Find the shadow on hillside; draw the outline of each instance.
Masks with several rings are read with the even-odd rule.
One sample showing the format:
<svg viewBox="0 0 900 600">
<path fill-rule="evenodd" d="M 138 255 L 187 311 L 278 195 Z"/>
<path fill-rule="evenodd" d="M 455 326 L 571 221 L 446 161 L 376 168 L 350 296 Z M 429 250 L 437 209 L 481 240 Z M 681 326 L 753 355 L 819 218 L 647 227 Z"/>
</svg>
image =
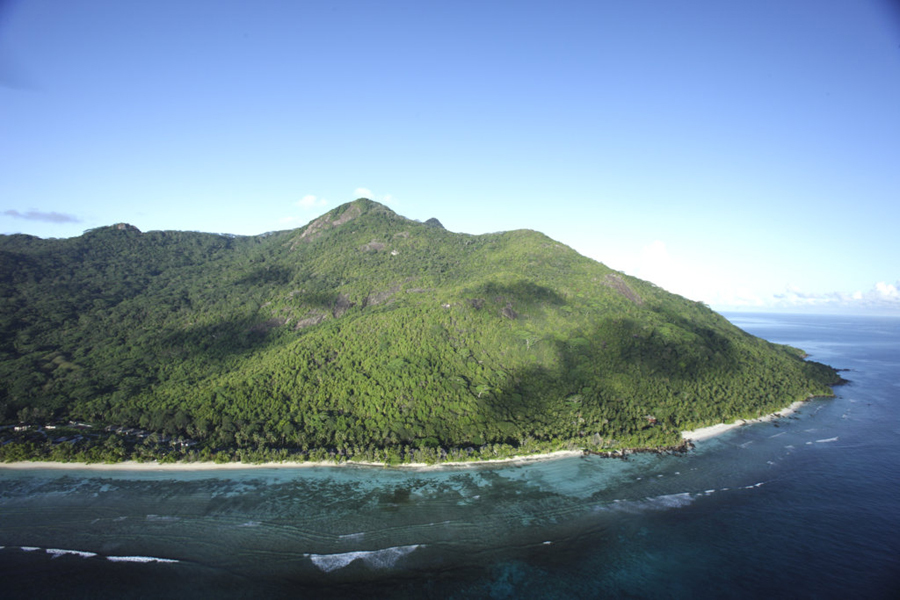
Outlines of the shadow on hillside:
<svg viewBox="0 0 900 600">
<path fill-rule="evenodd" d="M 622 319 L 614 321 L 607 321 L 595 328 L 591 335 L 594 344 L 599 343 L 608 361 L 618 358 L 617 365 L 622 368 L 625 363 L 637 366 L 642 375 L 657 375 L 677 380 L 700 378 L 710 373 L 721 374 L 732 372 L 736 366 L 737 355 L 732 343 L 728 338 L 707 327 L 699 327 L 683 319 L 669 319 L 670 335 L 662 335 L 656 328 L 649 328 L 631 319 Z M 563 351 L 562 357 L 564 361 L 572 358 L 572 353 Z"/>
<path fill-rule="evenodd" d="M 301 306 L 310 309 L 319 309 L 331 311 L 341 298 L 340 294 L 332 290 L 326 291 L 300 291 L 291 293 L 292 300 Z"/>
<path fill-rule="evenodd" d="M 247 354 L 264 346 L 273 341 L 270 331 L 281 324 L 278 320 L 260 323 L 245 319 L 233 318 L 219 321 L 215 323 L 198 325 L 183 330 L 171 331 L 161 336 L 161 344 L 167 349 L 170 356 L 175 360 L 191 361 L 200 358 L 205 362 L 213 362 L 230 358 L 234 356 Z"/>
<path fill-rule="evenodd" d="M 557 306 L 565 304 L 565 299 L 552 289 L 538 285 L 530 281 L 522 279 L 509 284 L 494 282 L 488 282 L 465 290 L 463 294 L 470 297 L 479 297 L 492 300 L 528 303 L 541 303 Z"/>
<path fill-rule="evenodd" d="M 294 275 L 292 270 L 282 266 L 267 266 L 255 270 L 246 274 L 235 281 L 236 285 L 256 286 L 267 285 L 288 285 L 291 281 Z"/>
<path fill-rule="evenodd" d="M 679 389 L 681 383 L 725 377 L 739 370 L 738 353 L 729 339 L 710 329 L 694 327 L 687 331 L 675 330 L 680 335 L 664 337 L 632 319 L 619 319 L 601 322 L 588 331 L 575 332 L 564 341 L 543 342 L 553 344 L 557 359 L 555 368 L 538 365 L 509 372 L 510 384 L 492 393 L 486 400 L 480 403 L 484 417 L 489 422 L 503 421 L 510 424 L 505 442 L 512 443 L 527 435 L 540 435 L 534 423 L 543 423 L 556 418 L 556 429 L 569 423 L 580 409 L 578 398 L 588 390 L 588 402 L 598 401 L 622 403 L 625 397 L 632 406 L 621 406 L 622 413 L 634 412 L 631 418 L 642 419 L 644 414 L 637 415 L 638 408 L 646 404 L 641 395 L 641 389 L 664 389 L 671 385 Z M 635 381 L 629 389 L 622 389 L 622 381 Z M 577 424 L 573 424 L 573 433 L 578 430 Z"/>
<path fill-rule="evenodd" d="M 311 314 L 317 315 L 330 313 L 346 299 L 335 292 L 294 290 L 286 295 L 287 305 L 277 309 L 263 308 L 254 316 L 224 316 L 216 322 L 194 325 L 187 328 L 162 332 L 159 337 L 160 345 L 167 349 L 167 355 L 179 360 L 193 360 L 199 357 L 205 361 L 221 360 L 255 351 L 285 339 L 283 334 L 295 334 L 298 325 Z"/>
</svg>

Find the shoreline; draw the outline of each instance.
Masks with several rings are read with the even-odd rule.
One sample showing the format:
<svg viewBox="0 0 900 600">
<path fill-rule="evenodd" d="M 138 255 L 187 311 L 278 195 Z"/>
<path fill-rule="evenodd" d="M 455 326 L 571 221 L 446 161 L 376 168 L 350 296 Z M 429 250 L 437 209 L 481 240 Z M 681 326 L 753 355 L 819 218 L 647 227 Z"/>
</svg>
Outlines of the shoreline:
<svg viewBox="0 0 900 600">
<path fill-rule="evenodd" d="M 261 469 L 298 469 L 327 467 L 340 468 L 383 468 L 404 470 L 427 471 L 497 465 L 524 464 L 580 456 L 584 456 L 584 450 L 563 450 L 554 452 L 526 455 L 494 460 L 459 461 L 432 464 L 422 463 L 410 463 L 391 465 L 375 462 L 351 461 L 342 462 L 326 461 L 248 463 L 236 462 L 217 463 L 212 461 L 198 462 L 177 462 L 169 463 L 126 461 L 115 463 L 91 463 L 35 461 L 0 462 L 0 470 L 70 470 L 152 472 L 225 471 Z M 724 423 L 680 432 L 683 442 L 695 442 L 704 441 L 721 435 L 736 428 L 755 423 L 768 422 L 785 417 L 797 411 L 807 400 L 796 401 L 784 409 L 753 419 L 739 419 L 731 423 Z"/>
<path fill-rule="evenodd" d="M 702 441 L 716 437 L 736 428 L 755 423 L 768 422 L 791 415 L 799 409 L 807 400 L 796 401 L 784 409 L 753 419 L 748 420 L 744 419 L 739 419 L 731 423 L 723 423 L 687 431 L 681 431 L 682 440 L 694 442 Z"/>
<path fill-rule="evenodd" d="M 344 468 L 381 468 L 426 471 L 438 470 L 448 468 L 465 468 L 475 466 L 484 466 L 514 464 L 522 464 L 567 458 L 584 455 L 581 450 L 563 450 L 547 453 L 535 454 L 492 460 L 446 462 L 437 464 L 417 463 L 409 463 L 397 465 L 387 465 L 383 463 L 354 461 L 339 462 L 327 461 L 250 463 L 234 462 L 218 463 L 209 461 L 203 462 L 179 462 L 169 463 L 126 461 L 115 463 L 92 463 L 33 461 L 23 461 L 0 463 L 0 469 L 17 470 L 69 470 L 153 472 L 216 471 L 263 469 L 299 469 L 323 467 Z"/>
</svg>

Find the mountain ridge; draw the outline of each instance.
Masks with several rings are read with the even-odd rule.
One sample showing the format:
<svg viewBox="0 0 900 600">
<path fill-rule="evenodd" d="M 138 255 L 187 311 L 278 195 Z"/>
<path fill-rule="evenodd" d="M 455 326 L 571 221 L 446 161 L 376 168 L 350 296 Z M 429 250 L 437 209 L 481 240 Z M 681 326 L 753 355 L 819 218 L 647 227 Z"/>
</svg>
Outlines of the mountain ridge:
<svg viewBox="0 0 900 600">
<path fill-rule="evenodd" d="M 140 428 L 169 439 L 190 439 L 192 448 L 166 447 L 166 453 L 237 456 L 327 456 L 396 462 L 415 458 L 427 461 L 576 447 L 594 449 L 677 445 L 680 430 L 771 412 L 811 394 L 827 394 L 838 379 L 832 368 L 801 360 L 799 351 L 752 338 L 706 307 L 593 261 L 537 231 L 522 230 L 476 235 L 449 232 L 441 226 L 411 220 L 372 200 L 360 199 L 335 208 L 300 228 L 251 236 L 169 231 L 143 233 L 127 224 L 96 228 L 75 239 L 47 240 L 1 237 L 0 341 L 0 415 L 5 423 L 77 420 Z M 166 444 L 148 445 L 129 439 L 111 443 L 124 456 L 151 456 Z M 66 455 L 60 445 L 36 439 L 33 455 Z"/>
</svg>

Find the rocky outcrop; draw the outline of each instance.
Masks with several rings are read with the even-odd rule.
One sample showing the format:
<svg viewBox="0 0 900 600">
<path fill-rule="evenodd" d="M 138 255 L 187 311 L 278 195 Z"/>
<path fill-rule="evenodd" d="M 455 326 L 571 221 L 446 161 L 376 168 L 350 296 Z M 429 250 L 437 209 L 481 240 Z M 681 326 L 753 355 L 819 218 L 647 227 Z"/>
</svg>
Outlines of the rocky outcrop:
<svg viewBox="0 0 900 600">
<path fill-rule="evenodd" d="M 624 280 L 618 273 L 608 273 L 602 283 L 612 288 L 631 301 L 638 305 L 643 305 L 643 300 Z"/>
<path fill-rule="evenodd" d="M 518 318 L 518 314 L 512 307 L 512 305 L 509 301 L 504 308 L 500 312 L 503 317 L 514 320 Z"/>
<path fill-rule="evenodd" d="M 335 318 L 339 318 L 351 308 L 354 304 L 346 294 L 340 294 L 335 301 L 332 310 L 332 314 Z"/>
<path fill-rule="evenodd" d="M 388 300 L 400 291 L 400 286 L 395 286 L 390 289 L 371 293 L 363 300 L 363 307 L 377 305 L 385 302 Z"/>
<path fill-rule="evenodd" d="M 344 224 L 356 218 L 361 215 L 363 211 L 359 204 L 350 204 L 341 214 L 337 215 L 331 212 L 315 220 L 307 226 L 292 245 L 292 249 L 296 247 L 299 243 L 310 242 L 318 238 L 326 231 Z"/>
<path fill-rule="evenodd" d="M 360 250 L 364 252 L 376 252 L 384 250 L 386 248 L 386 244 L 374 240 L 360 247 Z"/>
<path fill-rule="evenodd" d="M 301 330 L 312 326 L 317 325 L 325 320 L 327 314 L 316 311 L 311 311 L 296 323 L 294 330 Z"/>
</svg>

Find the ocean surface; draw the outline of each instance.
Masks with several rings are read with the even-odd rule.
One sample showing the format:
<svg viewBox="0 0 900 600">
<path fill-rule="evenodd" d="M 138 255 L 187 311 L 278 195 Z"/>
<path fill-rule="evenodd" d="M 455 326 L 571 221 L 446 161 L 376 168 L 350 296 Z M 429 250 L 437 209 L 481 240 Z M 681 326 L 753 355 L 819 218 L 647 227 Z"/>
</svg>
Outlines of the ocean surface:
<svg viewBox="0 0 900 600">
<path fill-rule="evenodd" d="M 419 471 L 358 467 L 182 472 L 25 471 L 0 469 L 0 596 L 7 598 L 148 598 L 152 597 L 281 598 L 900 598 L 900 318 L 728 314 L 734 323 L 755 335 L 806 349 L 812 359 L 843 369 L 850 383 L 835 389 L 838 397 L 812 400 L 787 419 L 745 426 L 701 443 L 686 456 L 641 456 L 624 461 L 594 457 L 565 458 L 534 464 Z"/>
</svg>

